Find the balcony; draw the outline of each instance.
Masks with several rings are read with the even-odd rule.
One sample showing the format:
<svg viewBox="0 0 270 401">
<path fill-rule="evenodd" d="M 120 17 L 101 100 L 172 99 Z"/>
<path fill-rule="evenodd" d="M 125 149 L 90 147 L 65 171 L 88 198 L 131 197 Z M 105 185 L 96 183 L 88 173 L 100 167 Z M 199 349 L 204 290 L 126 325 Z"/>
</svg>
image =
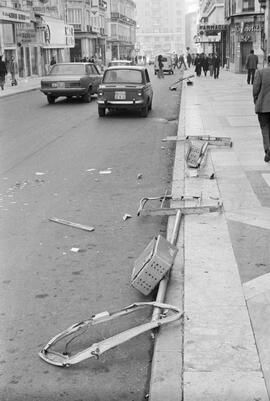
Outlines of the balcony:
<svg viewBox="0 0 270 401">
<path fill-rule="evenodd" d="M 124 15 L 117 12 L 111 12 L 111 20 L 114 21 L 118 21 L 129 25 L 133 25 L 136 26 L 136 21 Z"/>
</svg>

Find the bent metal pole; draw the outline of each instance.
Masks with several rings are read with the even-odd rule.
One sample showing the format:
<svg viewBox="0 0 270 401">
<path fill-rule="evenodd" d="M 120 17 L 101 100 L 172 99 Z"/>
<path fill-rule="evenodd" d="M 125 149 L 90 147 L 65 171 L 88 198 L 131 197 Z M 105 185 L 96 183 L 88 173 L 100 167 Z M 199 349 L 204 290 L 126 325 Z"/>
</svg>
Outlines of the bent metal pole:
<svg viewBox="0 0 270 401">
<path fill-rule="evenodd" d="M 168 272 L 168 274 L 160 281 L 157 294 L 156 301 L 157 302 L 162 303 L 165 298 L 168 282 L 169 282 L 170 272 Z M 179 209 L 176 214 L 173 231 L 171 240 L 169 241 L 174 245 L 176 245 L 180 228 L 180 227 L 182 216 L 180 209 Z M 153 313 L 152 316 L 152 321 L 154 321 L 159 320 L 161 312 L 161 309 L 158 307 L 154 307 Z"/>
</svg>

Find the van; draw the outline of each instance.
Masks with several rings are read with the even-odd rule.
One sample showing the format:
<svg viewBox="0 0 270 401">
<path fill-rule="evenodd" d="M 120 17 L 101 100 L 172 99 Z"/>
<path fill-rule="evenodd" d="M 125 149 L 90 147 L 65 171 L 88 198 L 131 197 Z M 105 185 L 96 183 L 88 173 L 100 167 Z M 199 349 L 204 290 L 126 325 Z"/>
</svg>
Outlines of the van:
<svg viewBox="0 0 270 401">
<path fill-rule="evenodd" d="M 172 74 L 174 73 L 173 66 L 172 58 L 171 57 L 166 55 L 162 55 L 163 71 L 164 72 L 168 72 L 166 73 Z M 155 57 L 154 67 L 154 71 L 155 75 L 157 74 L 159 69 L 158 62 L 158 56 Z"/>
</svg>

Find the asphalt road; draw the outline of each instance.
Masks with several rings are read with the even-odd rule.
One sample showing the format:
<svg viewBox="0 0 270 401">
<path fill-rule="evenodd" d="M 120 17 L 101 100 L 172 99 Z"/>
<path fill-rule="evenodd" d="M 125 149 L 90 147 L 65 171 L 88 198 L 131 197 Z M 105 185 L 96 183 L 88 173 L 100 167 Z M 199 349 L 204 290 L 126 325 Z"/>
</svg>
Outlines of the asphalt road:
<svg viewBox="0 0 270 401">
<path fill-rule="evenodd" d="M 136 217 L 140 198 L 144 196 L 157 196 L 170 189 L 174 147 L 160 142 L 163 137 L 176 134 L 180 92 L 171 92 L 167 89 L 177 76 L 166 76 L 163 81 L 152 76 L 154 91 L 153 109 L 147 118 L 141 118 L 138 114 L 126 113 L 109 115 L 102 119 L 98 118 L 96 101 L 86 105 L 76 100 L 69 101 L 58 99 L 55 105 L 48 105 L 45 96 L 36 91 L 1 99 L 0 104 L 1 191 L 0 200 L 1 240 L 1 284 L 0 314 L 1 320 L 0 399 L 4 401 L 41 401 L 45 400 L 84 401 L 143 400 L 148 390 L 153 341 L 149 332 L 103 355 L 100 360 L 91 359 L 69 368 L 58 368 L 47 364 L 38 357 L 39 350 L 52 337 L 72 324 L 86 319 L 97 312 L 117 310 L 135 301 L 152 300 L 154 296 L 145 297 L 130 286 L 130 277 L 134 261 L 153 237 L 158 234 L 166 235 L 166 220 Z M 92 233 L 48 221 L 52 216 L 94 227 Z M 102 338 L 130 325 L 130 320 L 103 329 L 98 333 Z M 151 316 L 135 317 L 135 325 Z M 124 214 L 129 214 L 133 217 L 124 221 Z M 90 337 L 85 337 L 80 345 L 86 344 Z M 71 252 L 73 247 L 80 248 L 78 252 Z"/>
</svg>

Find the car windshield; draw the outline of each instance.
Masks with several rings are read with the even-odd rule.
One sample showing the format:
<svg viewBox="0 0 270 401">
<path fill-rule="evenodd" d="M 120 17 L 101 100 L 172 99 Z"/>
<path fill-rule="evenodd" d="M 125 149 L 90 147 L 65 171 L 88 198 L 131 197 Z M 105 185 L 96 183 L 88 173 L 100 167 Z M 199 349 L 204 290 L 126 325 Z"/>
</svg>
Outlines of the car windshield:
<svg viewBox="0 0 270 401">
<path fill-rule="evenodd" d="M 74 64 L 56 64 L 55 66 L 54 64 L 49 74 L 50 75 L 84 75 L 85 73 L 85 66 L 81 64 L 78 65 Z"/>
<path fill-rule="evenodd" d="M 139 84 L 143 83 L 141 71 L 137 70 L 122 69 L 116 70 L 107 70 L 105 74 L 103 82 L 106 83 L 132 83 Z"/>
</svg>

